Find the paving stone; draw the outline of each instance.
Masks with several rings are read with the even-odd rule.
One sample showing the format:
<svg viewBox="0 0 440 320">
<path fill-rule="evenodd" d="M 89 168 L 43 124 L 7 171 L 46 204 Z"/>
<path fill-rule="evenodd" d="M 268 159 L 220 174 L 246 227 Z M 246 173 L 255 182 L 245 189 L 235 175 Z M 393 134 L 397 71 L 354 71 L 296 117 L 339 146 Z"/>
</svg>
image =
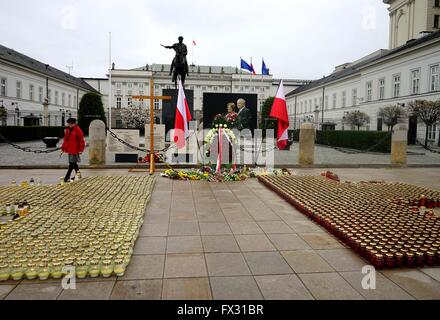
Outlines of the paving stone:
<svg viewBox="0 0 440 320">
<path fill-rule="evenodd" d="M 167 254 L 180 253 L 203 253 L 203 247 L 202 242 L 200 236 L 184 236 L 180 237 L 168 237 Z"/>
<path fill-rule="evenodd" d="M 214 300 L 262 300 L 263 298 L 259 289 L 253 277 L 211 277 L 210 280 Z"/>
<path fill-rule="evenodd" d="M 305 233 L 303 234 L 299 234 L 299 236 L 303 238 L 312 248 L 316 250 L 335 249 L 341 249 L 345 247 L 335 238 L 331 235 L 327 233 Z"/>
<path fill-rule="evenodd" d="M 391 280 L 402 288 L 414 297 L 418 299 L 427 300 L 436 299 L 434 300 L 440 299 L 440 283 L 434 280 L 430 277 L 422 272 L 418 270 L 386 270 L 382 272 L 387 278 Z"/>
<path fill-rule="evenodd" d="M 264 234 L 264 232 L 256 222 L 230 222 L 229 224 L 232 231 L 234 235 L 251 235 Z"/>
<path fill-rule="evenodd" d="M 250 275 L 251 273 L 242 254 L 240 253 L 213 253 L 211 254 L 206 254 L 206 261 L 208 268 L 208 272 L 210 276 L 235 276 Z"/>
<path fill-rule="evenodd" d="M 204 255 L 202 254 L 170 254 L 166 256 L 165 273 L 164 278 L 194 278 L 207 277 L 207 273 Z"/>
<path fill-rule="evenodd" d="M 205 236 L 210 235 L 231 235 L 232 233 L 227 223 L 200 223 L 200 225 L 201 235 Z"/>
<path fill-rule="evenodd" d="M 268 275 L 266 276 L 256 276 L 255 279 L 263 295 L 266 300 L 313 300 L 313 296 L 309 292 L 296 275 Z"/>
<path fill-rule="evenodd" d="M 237 235 L 236 238 L 237 241 L 241 250 L 241 251 L 245 252 L 268 251 L 276 251 L 276 249 L 272 244 L 266 235 Z"/>
<path fill-rule="evenodd" d="M 62 290 L 62 286 L 59 284 L 55 284 L 29 284 L 28 285 L 20 284 L 11 292 L 9 294 L 4 300 L 56 300 Z"/>
<path fill-rule="evenodd" d="M 16 286 L 14 285 L 2 285 L 4 284 L 0 285 L 0 300 L 4 299 Z"/>
<path fill-rule="evenodd" d="M 285 251 L 281 253 L 293 270 L 297 273 L 308 273 L 329 272 L 333 272 L 334 270 L 331 266 L 314 251 L 312 250 L 299 250 L 295 251 Z"/>
<path fill-rule="evenodd" d="M 380 273 L 376 271 L 376 282 L 375 289 L 371 290 L 365 289 L 362 286 L 362 282 L 366 274 L 362 274 L 362 272 L 358 271 L 356 272 L 340 272 L 340 275 L 367 300 L 413 300 L 414 298 L 394 283 L 385 277 Z"/>
<path fill-rule="evenodd" d="M 165 259 L 165 255 L 143 255 L 139 256 L 133 256 L 131 261 L 126 271 L 124 276 L 119 279 L 123 280 L 140 280 L 155 279 L 159 279 L 163 277 L 163 268 Z"/>
<path fill-rule="evenodd" d="M 191 278 L 187 279 L 165 279 L 163 286 L 163 292 L 162 299 L 165 300 L 212 300 L 212 298 L 209 280 L 208 278 Z"/>
<path fill-rule="evenodd" d="M 296 233 L 313 233 L 326 232 L 326 231 L 313 222 L 309 220 L 304 221 L 298 220 L 294 221 L 292 220 L 288 220 L 287 223 Z"/>
<path fill-rule="evenodd" d="M 296 234 L 268 234 L 267 236 L 279 251 L 302 250 L 311 249 L 311 247 L 300 237 Z"/>
<path fill-rule="evenodd" d="M 134 249 L 134 255 L 150 255 L 165 254 L 167 242 L 167 238 L 165 237 L 142 237 L 137 239 Z"/>
<path fill-rule="evenodd" d="M 144 224 L 140 231 L 140 236 L 143 237 L 166 237 L 168 234 L 168 223 L 166 224 Z"/>
<path fill-rule="evenodd" d="M 76 290 L 63 290 L 57 300 L 107 300 L 109 299 L 116 281 L 110 282 L 102 282 L 76 283 Z"/>
<path fill-rule="evenodd" d="M 258 223 L 259 225 L 263 230 L 266 234 L 288 234 L 295 233 L 287 224 L 281 221 L 268 221 L 264 222 L 260 222 Z"/>
<path fill-rule="evenodd" d="M 440 267 L 435 267 L 437 268 L 420 268 L 419 270 L 424 273 L 428 275 L 434 279 L 440 282 Z"/>
<path fill-rule="evenodd" d="M 168 235 L 171 236 L 195 236 L 200 235 L 199 225 L 197 221 L 187 221 L 185 222 L 174 222 L 170 223 Z"/>
<path fill-rule="evenodd" d="M 334 249 L 330 250 L 320 250 L 316 251 L 320 256 L 324 258 L 336 271 L 361 271 L 363 267 L 370 264 L 369 262 L 365 261 L 350 249 Z"/>
<path fill-rule="evenodd" d="M 232 236 L 203 236 L 202 238 L 204 253 L 227 253 L 240 252 L 240 249 L 234 237 Z"/>
<path fill-rule="evenodd" d="M 118 281 L 115 286 L 111 295 L 111 300 L 160 300 L 162 292 L 162 280 L 137 280 L 133 281 Z"/>
<path fill-rule="evenodd" d="M 226 222 L 226 220 L 224 216 L 221 212 L 219 213 L 211 213 L 201 212 L 197 211 L 197 217 L 199 222 L 211 223 Z"/>
<path fill-rule="evenodd" d="M 277 252 L 254 252 L 250 253 L 244 253 L 244 256 L 249 267 L 253 275 L 274 275 L 289 274 L 293 272 L 282 256 Z"/>
<path fill-rule="evenodd" d="M 351 287 L 349 283 L 344 280 L 338 273 L 317 273 L 313 274 L 303 274 L 299 275 L 300 278 L 305 285 L 307 289 L 311 292 L 315 299 L 320 300 L 363 300 L 363 297 L 355 290 Z"/>
</svg>

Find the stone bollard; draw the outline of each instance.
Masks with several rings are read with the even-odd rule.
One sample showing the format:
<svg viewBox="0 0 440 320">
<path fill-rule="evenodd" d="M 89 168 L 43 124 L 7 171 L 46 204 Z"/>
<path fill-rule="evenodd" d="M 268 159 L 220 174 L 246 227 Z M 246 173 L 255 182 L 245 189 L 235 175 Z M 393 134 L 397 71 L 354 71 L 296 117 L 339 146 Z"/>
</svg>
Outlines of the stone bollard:
<svg viewBox="0 0 440 320">
<path fill-rule="evenodd" d="M 391 165 L 407 166 L 407 147 L 408 135 L 407 126 L 404 124 L 398 124 L 394 127 L 392 136 L 391 155 Z"/>
<path fill-rule="evenodd" d="M 90 140 L 89 145 L 89 165 L 106 165 L 106 127 L 104 122 L 100 120 L 95 120 L 90 124 L 89 131 L 89 136 Z"/>
<path fill-rule="evenodd" d="M 315 129 L 313 124 L 309 123 L 306 123 L 301 126 L 299 144 L 299 166 L 312 166 L 314 163 L 315 136 Z"/>
</svg>

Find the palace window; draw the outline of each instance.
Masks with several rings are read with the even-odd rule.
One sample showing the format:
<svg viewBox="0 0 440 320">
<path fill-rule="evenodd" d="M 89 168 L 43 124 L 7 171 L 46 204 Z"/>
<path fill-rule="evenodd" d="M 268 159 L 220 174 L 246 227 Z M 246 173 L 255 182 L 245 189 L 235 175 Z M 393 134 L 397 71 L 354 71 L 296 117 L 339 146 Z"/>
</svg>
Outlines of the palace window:
<svg viewBox="0 0 440 320">
<path fill-rule="evenodd" d="M 434 21 L 433 28 L 438 29 L 439 29 L 440 21 L 440 15 L 434 15 Z"/>
<path fill-rule="evenodd" d="M 415 70 L 411 71 L 411 94 L 419 94 L 420 92 L 420 69 Z"/>
<path fill-rule="evenodd" d="M 117 109 L 121 109 L 122 103 L 122 99 L 121 97 L 117 97 L 116 100 L 116 107 Z"/>
<path fill-rule="evenodd" d="M 345 108 L 346 106 L 346 91 L 343 91 L 342 94 L 342 108 Z"/>
<path fill-rule="evenodd" d="M 159 110 L 160 108 L 160 101 L 157 99 L 155 99 L 154 102 L 154 108 L 155 110 Z"/>
<path fill-rule="evenodd" d="M 62 96 L 62 100 L 61 98 L 62 102 L 62 106 L 65 106 L 65 94 L 63 91 Z"/>
<path fill-rule="evenodd" d="M 47 93 L 48 96 L 47 97 L 49 103 L 53 102 L 52 101 L 52 93 L 50 88 Z"/>
<path fill-rule="evenodd" d="M 133 83 L 127 83 L 127 87 L 128 89 L 132 89 L 133 87 Z"/>
<path fill-rule="evenodd" d="M 19 99 L 21 99 L 22 96 L 21 92 L 22 94 L 22 85 L 21 81 L 17 81 L 16 84 L 16 97 Z"/>
<path fill-rule="evenodd" d="M 440 8 L 440 0 L 435 0 L 434 5 L 434 7 L 438 8 L 439 6 Z"/>
<path fill-rule="evenodd" d="M 379 82 L 379 97 L 378 95 L 379 100 L 383 100 L 385 97 L 385 79 L 380 79 Z"/>
<path fill-rule="evenodd" d="M 395 75 L 393 78 L 393 97 L 395 98 L 400 96 L 400 91 L 401 79 L 400 75 Z"/>
<path fill-rule="evenodd" d="M 78 97 L 74 96 L 74 107 L 77 107 L 77 98 Z"/>
<path fill-rule="evenodd" d="M 68 106 L 71 107 L 72 107 L 71 100 L 71 96 L 69 93 L 68 98 Z"/>
<path fill-rule="evenodd" d="M 32 101 L 34 100 L 34 85 L 30 85 L 29 88 L 29 100 Z"/>
<path fill-rule="evenodd" d="M 1 96 L 5 97 L 7 92 L 7 79 L 5 78 L 1 78 L 0 95 Z"/>
<path fill-rule="evenodd" d="M 329 97 L 327 96 L 325 96 L 325 109 L 328 110 L 329 104 Z"/>
<path fill-rule="evenodd" d="M 352 106 L 356 106 L 357 105 L 358 95 L 358 91 L 357 89 L 353 89 L 352 92 Z"/>
<path fill-rule="evenodd" d="M 144 88 L 144 84 L 143 83 L 139 83 L 138 86 L 140 90 Z"/>
<path fill-rule="evenodd" d="M 436 91 L 440 90 L 439 77 L 439 65 L 435 65 L 430 67 L 430 91 Z"/>
<path fill-rule="evenodd" d="M 116 88 L 119 89 L 123 88 L 122 87 L 122 83 L 118 82 L 116 84 Z"/>
<path fill-rule="evenodd" d="M 58 91 L 55 91 L 55 105 L 58 105 L 59 103 L 59 95 Z"/>
<path fill-rule="evenodd" d="M 39 87 L 39 102 L 43 102 L 43 87 Z"/>
<path fill-rule="evenodd" d="M 371 82 L 367 82 L 366 87 L 367 85 L 366 92 L 366 98 L 367 102 L 371 102 L 372 100 L 372 82 L 370 81 Z"/>
<path fill-rule="evenodd" d="M 332 108 L 335 109 L 336 109 L 337 100 L 337 96 L 335 92 L 333 95 Z"/>
<path fill-rule="evenodd" d="M 130 97 L 127 98 L 127 103 L 128 107 L 131 107 L 132 105 L 132 98 Z"/>
</svg>

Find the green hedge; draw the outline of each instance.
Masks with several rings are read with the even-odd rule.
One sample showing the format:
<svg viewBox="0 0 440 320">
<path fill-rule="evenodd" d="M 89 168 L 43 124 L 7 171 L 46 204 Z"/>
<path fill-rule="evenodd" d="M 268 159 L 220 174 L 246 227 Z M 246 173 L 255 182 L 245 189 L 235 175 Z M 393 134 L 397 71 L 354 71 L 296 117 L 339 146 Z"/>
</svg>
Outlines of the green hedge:
<svg viewBox="0 0 440 320">
<path fill-rule="evenodd" d="M 317 131 L 317 144 L 345 148 L 360 150 L 368 150 L 378 152 L 390 153 L 391 148 L 391 136 L 389 132 L 373 131 Z M 289 138 L 297 142 L 299 141 L 299 130 L 289 130 Z M 370 150 L 373 146 L 374 148 Z"/>
<path fill-rule="evenodd" d="M 6 138 L 13 142 L 19 142 L 40 140 L 45 137 L 64 137 L 64 133 L 65 127 L 49 127 L 35 126 L 31 127 L 15 126 L 0 126 L 0 134 Z M 0 142 L 5 142 L 1 137 Z"/>
</svg>

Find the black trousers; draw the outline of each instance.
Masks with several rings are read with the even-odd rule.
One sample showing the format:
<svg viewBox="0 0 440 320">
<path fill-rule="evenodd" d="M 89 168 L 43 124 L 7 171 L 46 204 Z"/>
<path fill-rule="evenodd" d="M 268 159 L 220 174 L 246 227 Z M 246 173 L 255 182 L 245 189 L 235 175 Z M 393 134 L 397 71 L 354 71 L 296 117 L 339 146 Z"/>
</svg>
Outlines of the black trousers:
<svg viewBox="0 0 440 320">
<path fill-rule="evenodd" d="M 69 163 L 69 168 L 64 180 L 66 182 L 68 182 L 70 180 L 72 171 L 75 170 L 76 174 L 79 170 L 79 168 L 77 163 L 75 162 L 71 162 L 73 163 Z"/>
</svg>

